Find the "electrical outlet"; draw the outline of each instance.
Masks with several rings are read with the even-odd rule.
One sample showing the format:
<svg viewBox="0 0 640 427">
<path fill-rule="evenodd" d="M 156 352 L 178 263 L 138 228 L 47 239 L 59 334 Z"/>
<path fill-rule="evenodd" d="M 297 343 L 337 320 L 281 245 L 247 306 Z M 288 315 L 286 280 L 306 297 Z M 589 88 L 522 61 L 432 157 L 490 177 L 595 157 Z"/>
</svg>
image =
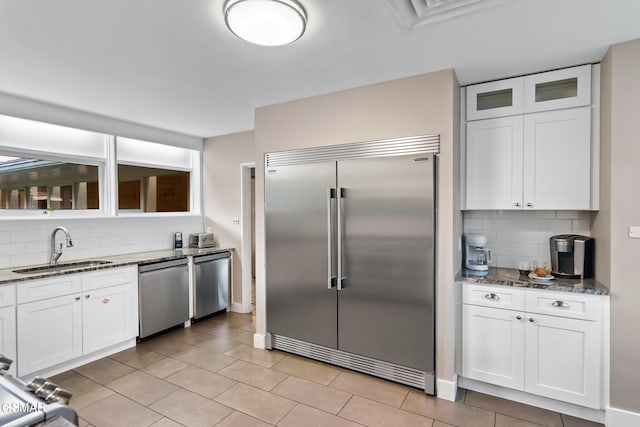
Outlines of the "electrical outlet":
<svg viewBox="0 0 640 427">
<path fill-rule="evenodd" d="M 236 218 L 237 219 L 233 219 L 232 222 L 234 225 L 238 225 L 240 224 L 240 220 Z"/>
</svg>

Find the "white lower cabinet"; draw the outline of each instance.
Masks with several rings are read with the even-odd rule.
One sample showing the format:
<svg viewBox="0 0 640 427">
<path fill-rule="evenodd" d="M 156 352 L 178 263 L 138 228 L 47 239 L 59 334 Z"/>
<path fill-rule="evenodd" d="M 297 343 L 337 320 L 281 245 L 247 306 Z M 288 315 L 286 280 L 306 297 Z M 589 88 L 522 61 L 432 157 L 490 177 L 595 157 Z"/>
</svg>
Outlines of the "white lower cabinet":
<svg viewBox="0 0 640 427">
<path fill-rule="evenodd" d="M 506 304 L 494 287 L 465 284 L 463 291 L 462 354 L 462 376 L 471 379 L 481 381 L 583 406 L 599 409 L 602 383 L 600 301 L 599 296 L 528 290 L 510 289 L 510 294 L 523 293 L 525 298 L 514 298 L 511 305 Z M 486 299 L 477 298 L 484 292 Z"/>
<path fill-rule="evenodd" d="M 520 390 L 524 389 L 524 352 L 525 348 L 524 323 L 515 316 L 513 311 L 472 305 L 465 305 L 463 313 L 463 334 L 464 338 L 463 347 L 463 376 L 470 378 L 502 386 Z"/>
<path fill-rule="evenodd" d="M 18 329 L 18 352 L 19 356 L 18 371 L 20 376 L 58 364 L 82 355 L 82 306 L 80 294 L 72 294 L 18 305 L 17 309 Z"/>
<path fill-rule="evenodd" d="M 16 322 L 15 305 L 0 308 L 0 354 L 1 354 L 15 361 L 16 359 Z M 16 373 L 15 367 L 17 363 L 13 363 L 10 368 L 10 372 L 15 375 Z"/>
<path fill-rule="evenodd" d="M 135 333 L 131 334 L 133 296 L 132 287 L 128 285 L 120 285 L 88 292 L 83 297 L 82 306 L 83 312 L 82 331 L 83 353 L 90 353 L 124 341 L 135 336 Z"/>
<path fill-rule="evenodd" d="M 600 323 L 596 322 L 536 314 L 530 314 L 526 323 L 525 340 L 525 391 L 551 398 L 593 408 L 599 408 L 601 379 L 600 336 Z"/>
<path fill-rule="evenodd" d="M 60 292 L 67 295 L 57 295 L 46 292 L 47 299 L 38 299 L 29 288 L 47 289 L 48 281 L 60 281 L 59 278 L 35 280 L 19 285 L 25 289 L 18 293 L 17 317 L 18 321 L 18 375 L 22 376 L 48 368 L 135 338 L 137 334 L 137 266 L 108 269 L 70 275 L 65 277 L 77 285 L 63 287 Z"/>
</svg>

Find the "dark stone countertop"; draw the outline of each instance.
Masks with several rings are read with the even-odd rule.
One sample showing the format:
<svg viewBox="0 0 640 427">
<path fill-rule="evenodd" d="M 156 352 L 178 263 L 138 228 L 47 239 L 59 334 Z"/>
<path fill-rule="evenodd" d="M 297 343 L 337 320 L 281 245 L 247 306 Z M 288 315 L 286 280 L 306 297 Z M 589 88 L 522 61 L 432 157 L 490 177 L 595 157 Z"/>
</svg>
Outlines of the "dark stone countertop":
<svg viewBox="0 0 640 427">
<path fill-rule="evenodd" d="M 107 264 L 85 266 L 57 271 L 47 271 L 32 273 L 15 273 L 14 270 L 34 267 L 45 266 L 46 264 L 22 266 L 18 266 L 4 269 L 0 269 L 0 285 L 15 282 L 45 278 L 68 274 L 112 268 L 138 264 L 145 264 L 194 256 L 206 255 L 224 252 L 232 252 L 234 248 L 224 248 L 215 247 L 199 249 L 195 248 L 173 249 L 144 252 L 115 255 L 84 259 L 78 259 L 58 262 L 62 264 L 94 260 L 98 260 L 111 261 Z"/>
<path fill-rule="evenodd" d="M 555 278 L 552 280 L 535 280 L 531 279 L 526 275 L 521 275 L 518 269 L 500 268 L 491 267 L 485 275 L 478 275 L 477 272 L 472 272 L 468 270 L 463 270 L 456 275 L 456 282 L 516 287 L 537 289 L 561 292 L 567 292 L 609 296 L 609 289 L 595 279 L 573 279 Z"/>
</svg>

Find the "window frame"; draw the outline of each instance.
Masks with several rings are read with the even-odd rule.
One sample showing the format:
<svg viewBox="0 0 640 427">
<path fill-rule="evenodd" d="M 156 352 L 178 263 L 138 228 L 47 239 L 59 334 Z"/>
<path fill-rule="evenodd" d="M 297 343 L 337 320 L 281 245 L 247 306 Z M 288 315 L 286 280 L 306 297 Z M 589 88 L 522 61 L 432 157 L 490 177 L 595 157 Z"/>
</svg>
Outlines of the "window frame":
<svg viewBox="0 0 640 427">
<path fill-rule="evenodd" d="M 156 216 L 159 215 L 174 215 L 179 216 L 190 215 L 194 215 L 198 214 L 194 209 L 195 188 L 197 188 L 194 184 L 194 168 L 169 167 L 165 165 L 127 161 L 119 161 L 116 166 L 116 179 L 115 183 L 116 195 L 114 199 L 118 217 L 119 216 L 127 216 L 150 215 Z M 119 182 L 117 174 L 118 170 L 117 165 L 162 169 L 171 171 L 184 172 L 189 173 L 189 211 L 173 212 L 145 212 L 142 208 L 142 202 L 140 209 L 120 209 L 118 205 L 119 202 L 117 194 Z M 141 188 L 141 199 L 143 196 L 143 192 Z"/>
<path fill-rule="evenodd" d="M 45 218 L 54 216 L 59 218 L 102 217 L 108 214 L 108 207 L 109 203 L 106 191 L 106 187 L 108 163 L 106 158 L 88 156 L 61 154 L 41 150 L 27 149 L 29 148 L 19 149 L 0 145 L 0 155 L 58 161 L 66 163 L 80 164 L 98 167 L 98 187 L 99 209 L 1 209 L 0 210 L 0 219 L 22 219 Z M 47 185 L 48 189 L 53 186 Z"/>
<path fill-rule="evenodd" d="M 131 138 L 90 131 L 103 137 L 103 156 L 60 153 L 46 150 L 21 147 L 15 145 L 5 145 L 0 140 L 0 155 L 58 161 L 67 163 L 82 164 L 98 167 L 98 187 L 99 209 L 38 209 L 34 210 L 26 209 L 0 209 L 0 220 L 63 218 L 101 218 L 142 216 L 169 217 L 202 216 L 202 149 L 190 148 L 158 142 L 138 140 L 169 147 L 188 151 L 190 167 L 179 167 L 159 162 L 131 161 L 118 161 L 117 148 L 118 138 L 131 139 Z M 118 164 L 174 170 L 189 173 L 189 210 L 184 212 L 165 212 L 119 211 L 118 206 Z M 84 130 L 79 128 L 53 124 L 68 129 Z M 26 119 L 41 124 L 50 124 L 34 120 Z"/>
<path fill-rule="evenodd" d="M 143 140 L 138 140 L 144 143 L 149 143 L 161 145 L 166 145 L 172 149 L 180 149 L 188 152 L 190 166 L 178 166 L 166 163 L 146 161 L 142 159 L 119 159 L 116 154 L 113 158 L 114 162 L 113 166 L 114 170 L 113 190 L 115 195 L 113 199 L 115 215 L 125 217 L 152 216 L 172 216 L 176 217 L 185 216 L 197 216 L 202 215 L 202 157 L 201 150 L 187 148 Z M 189 210 L 181 212 L 145 212 L 141 210 L 120 210 L 118 206 L 118 165 L 122 165 L 162 169 L 189 173 Z M 131 138 L 119 137 L 115 137 L 114 150 L 117 154 L 119 139 L 131 141 Z"/>
</svg>

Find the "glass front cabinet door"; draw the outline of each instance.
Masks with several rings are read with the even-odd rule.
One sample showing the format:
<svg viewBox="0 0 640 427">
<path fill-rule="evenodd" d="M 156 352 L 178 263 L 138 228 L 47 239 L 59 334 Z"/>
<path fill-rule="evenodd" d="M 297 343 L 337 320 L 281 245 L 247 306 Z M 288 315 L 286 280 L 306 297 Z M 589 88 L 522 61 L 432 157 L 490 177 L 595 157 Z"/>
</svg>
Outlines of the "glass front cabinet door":
<svg viewBox="0 0 640 427">
<path fill-rule="evenodd" d="M 524 81 L 524 113 L 528 113 L 585 106 L 591 105 L 591 64 L 581 66 L 525 76 Z"/>
<path fill-rule="evenodd" d="M 523 113 L 523 85 L 524 79 L 520 77 L 470 86 L 467 89 L 467 121 L 509 116 L 518 115 Z"/>
</svg>

